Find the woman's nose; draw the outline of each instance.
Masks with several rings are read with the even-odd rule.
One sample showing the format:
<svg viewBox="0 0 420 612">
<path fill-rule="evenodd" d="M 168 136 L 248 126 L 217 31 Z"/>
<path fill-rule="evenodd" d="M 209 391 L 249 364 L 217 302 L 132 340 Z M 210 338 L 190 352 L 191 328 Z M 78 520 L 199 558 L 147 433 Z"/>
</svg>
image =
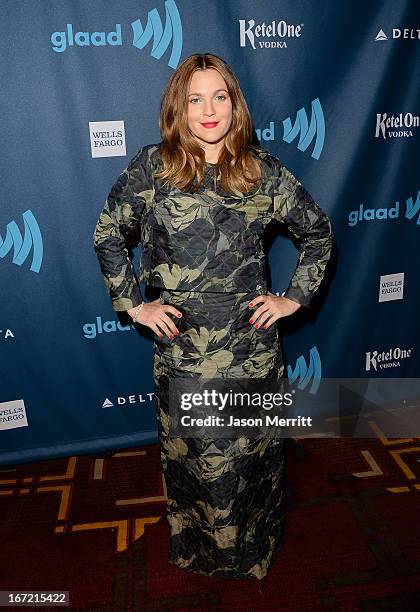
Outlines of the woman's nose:
<svg viewBox="0 0 420 612">
<path fill-rule="evenodd" d="M 207 115 L 212 115 L 214 114 L 214 110 L 212 101 L 205 101 L 204 104 L 204 114 Z"/>
</svg>

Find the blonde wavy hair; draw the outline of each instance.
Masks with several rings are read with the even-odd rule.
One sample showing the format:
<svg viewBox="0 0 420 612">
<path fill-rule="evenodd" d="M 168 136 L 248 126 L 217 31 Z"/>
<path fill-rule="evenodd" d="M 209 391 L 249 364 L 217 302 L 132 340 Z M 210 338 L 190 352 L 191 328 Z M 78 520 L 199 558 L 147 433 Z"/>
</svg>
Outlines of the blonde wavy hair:
<svg viewBox="0 0 420 612">
<path fill-rule="evenodd" d="M 236 76 L 226 62 L 216 55 L 205 53 L 203 54 L 194 54 L 184 60 L 174 72 L 166 85 L 160 105 L 159 126 L 162 137 L 160 152 L 163 163 L 163 169 L 155 174 L 156 178 L 166 181 L 179 189 L 196 192 L 202 183 L 204 176 L 205 153 L 189 130 L 187 114 L 190 85 L 193 73 L 198 70 L 216 69 L 225 80 L 232 105 L 232 123 L 225 137 L 224 146 L 220 154 L 216 168 L 222 189 L 228 193 L 245 193 L 251 191 L 252 187 L 261 180 L 261 166 L 251 153 L 251 149 L 258 150 L 258 146 L 252 144 L 252 119 Z"/>
</svg>

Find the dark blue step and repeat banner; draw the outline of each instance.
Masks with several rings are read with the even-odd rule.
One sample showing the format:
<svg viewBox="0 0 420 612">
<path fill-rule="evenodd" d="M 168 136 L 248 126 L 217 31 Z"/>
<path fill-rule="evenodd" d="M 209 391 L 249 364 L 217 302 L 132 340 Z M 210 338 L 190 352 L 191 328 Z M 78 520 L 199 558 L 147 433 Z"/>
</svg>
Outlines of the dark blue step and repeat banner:
<svg viewBox="0 0 420 612">
<path fill-rule="evenodd" d="M 210 52 L 223 57 L 237 74 L 254 121 L 256 140 L 282 160 L 332 219 L 337 248 L 328 279 L 312 309 L 280 321 L 289 383 L 313 389 L 321 378 L 416 378 L 420 371 L 419 292 L 420 184 L 419 67 L 420 55 L 420 3 L 416 1 L 302 0 L 127 0 L 119 4 L 108 0 L 56 0 L 52 1 L 4 0 L 1 5 L 2 116 L 2 204 L 0 208 L 0 269 L 2 298 L 0 304 L 0 463 L 5 465 L 37 459 L 121 448 L 158 441 L 152 373 L 152 338 L 113 311 L 92 245 L 93 230 L 112 183 L 142 145 L 159 142 L 158 113 L 163 90 L 174 69 L 191 53 Z M 273 293 L 285 291 L 297 261 L 297 248 L 282 231 L 270 237 L 268 255 Z M 134 252 L 135 267 L 139 262 L 140 246 Z"/>
</svg>

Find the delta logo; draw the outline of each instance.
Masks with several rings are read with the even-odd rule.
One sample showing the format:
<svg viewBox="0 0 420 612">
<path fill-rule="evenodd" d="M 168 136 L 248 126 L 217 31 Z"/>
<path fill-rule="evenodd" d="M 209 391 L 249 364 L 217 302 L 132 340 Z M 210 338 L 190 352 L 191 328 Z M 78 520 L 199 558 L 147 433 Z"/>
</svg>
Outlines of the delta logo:
<svg viewBox="0 0 420 612">
<path fill-rule="evenodd" d="M 375 41 L 379 42 L 388 40 L 389 38 L 394 39 L 416 40 L 420 40 L 420 29 L 408 28 L 393 28 L 392 33 L 389 37 L 382 28 L 380 29 L 375 37 Z"/>
<path fill-rule="evenodd" d="M 0 329 L 0 340 L 5 339 L 3 340 L 10 339 L 15 339 L 15 337 L 12 330 L 8 328 L 4 329 Z"/>
<path fill-rule="evenodd" d="M 154 392 L 150 392 L 145 394 L 137 394 L 125 396 L 121 395 L 121 396 L 114 397 L 111 399 L 108 397 L 103 401 L 102 406 L 103 409 L 110 408 L 116 406 L 135 405 L 137 406 L 142 404 L 149 403 L 154 401 Z"/>
<path fill-rule="evenodd" d="M 165 8 L 165 21 L 164 25 L 157 9 L 153 8 L 148 13 L 145 28 L 139 18 L 131 22 L 132 36 L 131 43 L 133 47 L 142 50 L 152 41 L 150 56 L 156 59 L 161 59 L 167 49 L 171 47 L 171 53 L 167 65 L 175 69 L 178 65 L 181 56 L 183 39 L 182 23 L 178 9 L 174 0 L 166 0 L 164 4 Z M 71 23 L 67 23 L 65 30 L 53 32 L 50 38 L 53 52 L 63 53 L 72 47 L 86 47 L 123 46 L 125 42 L 121 23 L 116 23 L 113 31 L 80 31 Z"/>
</svg>

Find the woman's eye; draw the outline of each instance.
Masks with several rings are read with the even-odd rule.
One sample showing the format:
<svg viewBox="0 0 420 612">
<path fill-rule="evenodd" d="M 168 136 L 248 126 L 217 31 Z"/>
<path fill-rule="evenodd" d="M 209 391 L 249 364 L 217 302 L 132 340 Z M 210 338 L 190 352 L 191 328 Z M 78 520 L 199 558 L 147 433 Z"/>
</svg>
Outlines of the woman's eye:
<svg viewBox="0 0 420 612">
<path fill-rule="evenodd" d="M 221 94 L 217 96 L 217 98 L 221 98 L 223 100 L 227 99 L 226 98 L 226 96 L 222 94 Z"/>
<path fill-rule="evenodd" d="M 190 102 L 194 103 L 196 101 L 200 99 L 198 98 L 192 98 L 194 99 L 190 99 Z"/>
</svg>

